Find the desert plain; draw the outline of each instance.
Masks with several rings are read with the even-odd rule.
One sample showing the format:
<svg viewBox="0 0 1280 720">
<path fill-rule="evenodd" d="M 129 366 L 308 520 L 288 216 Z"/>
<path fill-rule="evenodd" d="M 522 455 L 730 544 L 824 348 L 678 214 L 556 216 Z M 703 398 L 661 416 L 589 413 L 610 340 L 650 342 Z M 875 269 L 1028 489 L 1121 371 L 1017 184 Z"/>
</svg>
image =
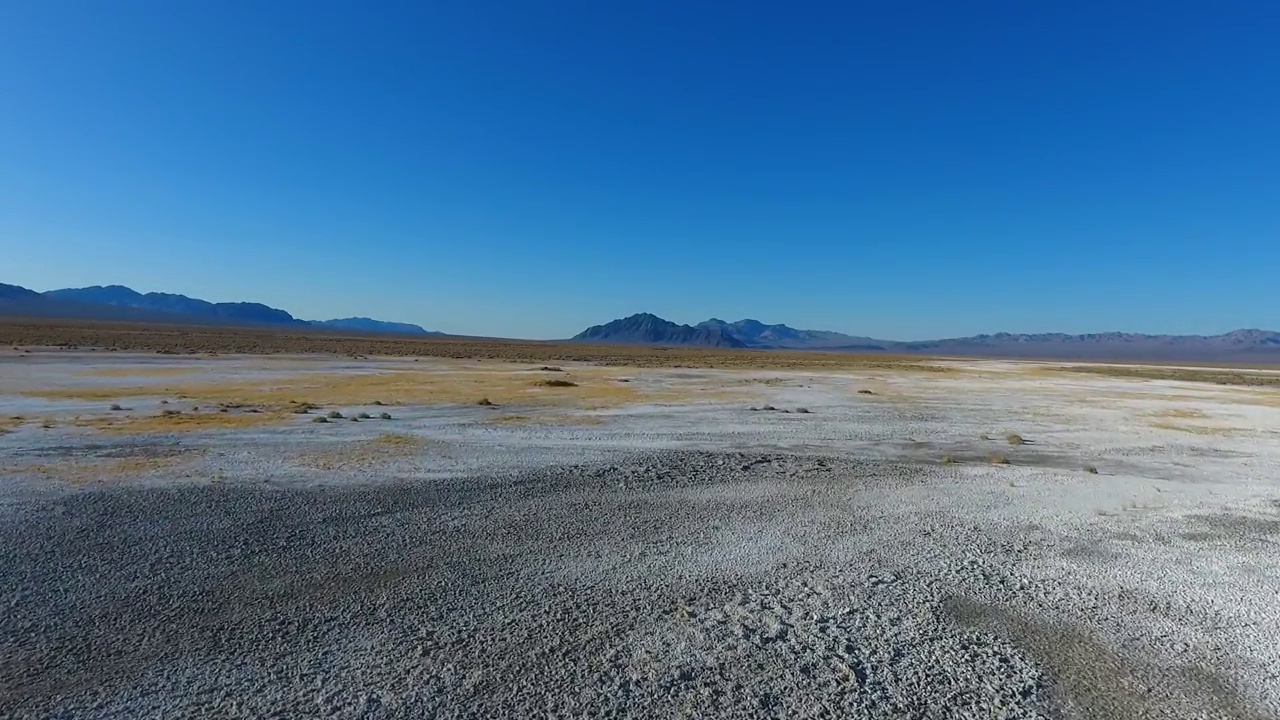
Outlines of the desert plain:
<svg viewBox="0 0 1280 720">
<path fill-rule="evenodd" d="M 157 347 L 91 335 L 55 346 L 11 334 L 0 361 L 0 717 L 18 718 L 262 717 L 1115 718 L 1280 718 L 1280 373 L 1270 370 L 806 354 L 519 348 L 386 352 L 387 347 Z"/>
</svg>

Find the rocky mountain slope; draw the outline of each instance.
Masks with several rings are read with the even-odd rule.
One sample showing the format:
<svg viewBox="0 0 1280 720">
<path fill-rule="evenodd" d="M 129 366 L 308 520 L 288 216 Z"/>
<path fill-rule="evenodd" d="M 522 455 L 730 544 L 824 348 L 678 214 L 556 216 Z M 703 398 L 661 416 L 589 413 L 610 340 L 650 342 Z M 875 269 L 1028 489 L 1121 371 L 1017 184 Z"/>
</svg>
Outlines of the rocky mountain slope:
<svg viewBox="0 0 1280 720">
<path fill-rule="evenodd" d="M 360 317 L 318 321 L 308 321 L 296 318 L 286 311 L 259 303 L 247 302 L 215 303 L 178 294 L 154 292 L 141 293 L 124 286 L 116 285 L 61 289 L 41 293 L 14 285 L 0 284 L 0 315 L 141 322 L 182 323 L 203 325 L 316 327 L 352 331 L 420 335 L 435 334 L 417 325 L 383 321 Z"/>
<path fill-rule="evenodd" d="M 645 312 L 613 321 L 603 325 L 593 326 L 573 337 L 573 341 L 581 341 L 626 344 L 688 345 L 725 348 L 748 348 L 747 343 L 717 327 L 680 325 Z"/>
</svg>

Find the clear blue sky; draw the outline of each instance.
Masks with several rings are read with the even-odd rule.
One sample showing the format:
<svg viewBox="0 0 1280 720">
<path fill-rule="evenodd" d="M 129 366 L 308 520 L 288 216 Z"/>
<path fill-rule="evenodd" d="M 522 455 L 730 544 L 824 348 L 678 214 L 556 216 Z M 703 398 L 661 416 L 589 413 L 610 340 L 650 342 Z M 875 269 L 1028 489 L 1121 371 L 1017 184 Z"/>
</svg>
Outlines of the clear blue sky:
<svg viewBox="0 0 1280 720">
<path fill-rule="evenodd" d="M 1280 327 L 1280 4 L 1269 2 L 1007 2 L 865 3 L 365 2 L 52 0 L 0 3 L 0 280 L 39 289 L 113 283 L 221 300 L 257 300 L 309 318 L 367 315 L 456 332 L 551 338 L 633 312 L 650 311 L 680 322 L 742 317 L 898 339 L 1009 331 L 1217 332 L 1243 326 Z"/>
</svg>

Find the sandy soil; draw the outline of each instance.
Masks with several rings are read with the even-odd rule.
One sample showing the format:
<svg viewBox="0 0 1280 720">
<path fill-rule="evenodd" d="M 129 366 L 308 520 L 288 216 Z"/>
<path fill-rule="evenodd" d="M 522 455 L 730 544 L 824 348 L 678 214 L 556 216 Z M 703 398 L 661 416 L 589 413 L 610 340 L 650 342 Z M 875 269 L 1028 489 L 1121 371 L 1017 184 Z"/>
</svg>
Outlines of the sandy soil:
<svg viewBox="0 0 1280 720">
<path fill-rule="evenodd" d="M 0 353 L 0 536 L 0 717 L 669 717 L 1280 718 L 1280 391 L 1268 387 L 1083 373 L 1043 363 L 930 361 L 930 368 L 883 366 L 778 370 L 652 369 L 443 359 L 132 355 L 121 351 Z"/>
</svg>

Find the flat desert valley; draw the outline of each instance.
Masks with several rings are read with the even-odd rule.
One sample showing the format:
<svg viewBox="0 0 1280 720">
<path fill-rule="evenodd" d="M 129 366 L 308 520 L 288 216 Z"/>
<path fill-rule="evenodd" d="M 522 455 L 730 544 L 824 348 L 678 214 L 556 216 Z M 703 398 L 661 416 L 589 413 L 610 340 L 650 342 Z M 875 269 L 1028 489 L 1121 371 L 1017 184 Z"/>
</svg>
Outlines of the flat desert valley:
<svg viewBox="0 0 1280 720">
<path fill-rule="evenodd" d="M 799 362 L 658 361 L 656 352 L 582 359 L 308 354 L 167 353 L 6 346 L 0 362 L 0 714 L 9 718 L 534 718 L 1277 718 L 1280 700 L 1280 374 L 1268 371 L 833 355 Z"/>
</svg>

